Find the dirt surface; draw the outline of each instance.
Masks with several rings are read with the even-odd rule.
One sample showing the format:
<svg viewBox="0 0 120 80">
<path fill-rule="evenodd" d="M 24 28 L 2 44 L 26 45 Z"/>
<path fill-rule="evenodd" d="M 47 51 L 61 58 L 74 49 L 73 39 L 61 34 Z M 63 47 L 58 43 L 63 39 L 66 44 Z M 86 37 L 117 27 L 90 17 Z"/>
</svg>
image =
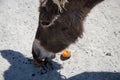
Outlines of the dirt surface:
<svg viewBox="0 0 120 80">
<path fill-rule="evenodd" d="M 39 68 L 37 68 L 33 65 L 33 61 L 32 57 L 31 50 L 32 45 L 36 31 L 38 23 L 38 14 L 39 0 L 0 0 L 0 80 L 120 80 L 120 0 L 106 0 L 94 8 L 91 12 L 87 17 L 84 23 L 84 28 L 85 30 L 84 35 L 82 39 L 79 38 L 77 42 L 74 44 L 70 45 L 70 46 L 67 50 L 71 51 L 71 55 L 70 59 L 63 61 L 60 58 L 61 53 L 58 53 L 56 57 L 53 61 L 53 65 L 52 68 L 48 66 L 48 68 L 43 67 Z"/>
</svg>

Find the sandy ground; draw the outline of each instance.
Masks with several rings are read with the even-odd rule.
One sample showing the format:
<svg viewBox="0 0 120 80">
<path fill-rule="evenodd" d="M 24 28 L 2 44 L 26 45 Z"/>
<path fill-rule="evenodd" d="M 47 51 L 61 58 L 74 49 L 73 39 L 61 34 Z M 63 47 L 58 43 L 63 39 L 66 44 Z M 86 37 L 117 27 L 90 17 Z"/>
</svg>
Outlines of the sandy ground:
<svg viewBox="0 0 120 80">
<path fill-rule="evenodd" d="M 84 23 L 85 29 L 84 36 L 82 39 L 78 39 L 76 43 L 71 45 L 68 49 L 71 53 L 71 58 L 63 62 L 60 58 L 60 53 L 58 53 L 56 57 L 53 61 L 53 65 L 54 69 L 50 69 L 46 72 L 41 68 L 36 68 L 33 64 L 31 50 L 32 43 L 34 39 L 35 33 L 37 28 L 38 18 L 38 14 L 39 1 L 37 0 L 0 0 L 0 80 L 120 80 L 120 0 L 106 0 L 102 3 L 95 7 L 91 12 L 86 19 Z"/>
</svg>

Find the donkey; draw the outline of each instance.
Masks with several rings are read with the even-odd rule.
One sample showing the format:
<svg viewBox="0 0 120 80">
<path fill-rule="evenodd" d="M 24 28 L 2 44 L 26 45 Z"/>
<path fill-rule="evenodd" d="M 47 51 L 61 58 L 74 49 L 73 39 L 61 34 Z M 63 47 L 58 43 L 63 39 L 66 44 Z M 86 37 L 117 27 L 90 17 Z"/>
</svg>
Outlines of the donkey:
<svg viewBox="0 0 120 80">
<path fill-rule="evenodd" d="M 48 63 L 54 58 L 55 58 L 55 54 L 61 51 L 69 46 L 70 44 L 75 43 L 75 42 L 78 38 L 78 37 L 82 38 L 84 29 L 83 28 L 83 22 L 85 19 L 87 15 L 91 10 L 91 9 L 99 3 L 103 1 L 104 0 L 41 0 L 40 2 L 39 13 L 40 11 L 38 26 L 34 42 L 33 41 L 32 53 L 34 60 L 38 62 L 39 63 L 43 62 Z"/>
</svg>

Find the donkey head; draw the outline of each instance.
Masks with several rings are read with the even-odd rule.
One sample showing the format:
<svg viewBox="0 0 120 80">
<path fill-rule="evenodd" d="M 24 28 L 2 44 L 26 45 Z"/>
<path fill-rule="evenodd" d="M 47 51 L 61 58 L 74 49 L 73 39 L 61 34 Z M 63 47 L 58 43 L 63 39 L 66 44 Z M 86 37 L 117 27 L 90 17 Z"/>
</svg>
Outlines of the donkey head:
<svg viewBox="0 0 120 80">
<path fill-rule="evenodd" d="M 40 3 L 40 17 L 39 21 L 40 19 L 40 24 L 43 26 L 48 27 L 53 24 L 55 20 L 59 17 L 62 12 L 63 8 L 64 10 L 65 3 L 67 3 L 67 0 L 41 0 Z"/>
</svg>

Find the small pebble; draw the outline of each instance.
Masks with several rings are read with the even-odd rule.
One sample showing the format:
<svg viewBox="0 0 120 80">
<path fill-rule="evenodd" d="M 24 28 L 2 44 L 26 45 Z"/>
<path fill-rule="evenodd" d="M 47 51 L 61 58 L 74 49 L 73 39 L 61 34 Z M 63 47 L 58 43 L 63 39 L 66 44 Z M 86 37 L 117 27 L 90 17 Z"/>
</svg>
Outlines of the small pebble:
<svg viewBox="0 0 120 80">
<path fill-rule="evenodd" d="M 111 53 L 106 53 L 106 56 L 111 56 Z"/>
<path fill-rule="evenodd" d="M 34 77 L 35 75 L 33 72 L 32 76 Z"/>
<path fill-rule="evenodd" d="M 15 59 L 15 57 L 12 57 L 12 59 Z"/>
</svg>

